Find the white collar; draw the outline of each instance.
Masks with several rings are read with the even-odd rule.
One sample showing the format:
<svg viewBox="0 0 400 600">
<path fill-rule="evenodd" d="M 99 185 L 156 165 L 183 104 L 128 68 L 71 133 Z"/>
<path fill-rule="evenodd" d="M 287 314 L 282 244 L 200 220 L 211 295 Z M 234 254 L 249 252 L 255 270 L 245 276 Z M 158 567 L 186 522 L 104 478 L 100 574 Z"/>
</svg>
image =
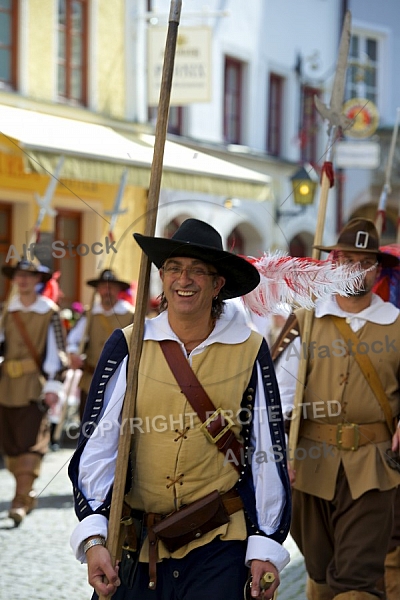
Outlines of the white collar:
<svg viewBox="0 0 400 600">
<path fill-rule="evenodd" d="M 377 324 L 384 325 L 392 324 L 398 318 L 400 311 L 391 302 L 385 302 L 377 295 L 373 293 L 370 305 L 366 308 L 358 313 L 352 313 L 342 310 L 337 303 L 335 296 L 331 296 L 331 298 L 325 301 L 317 301 L 315 312 L 316 317 L 319 318 L 328 315 L 333 315 L 345 318 L 347 322 L 351 324 L 352 329 L 356 331 L 362 327 L 366 321 Z"/>
<path fill-rule="evenodd" d="M 199 353 L 205 348 L 213 343 L 236 344 L 241 343 L 247 340 L 251 333 L 251 329 L 247 326 L 242 313 L 233 305 L 224 304 L 224 311 L 221 317 L 217 321 L 215 326 L 209 337 L 193 350 L 192 354 Z M 168 319 L 168 312 L 165 311 L 158 316 L 152 319 L 147 319 L 145 323 L 144 340 L 149 340 L 160 341 L 166 339 L 171 339 L 176 341 L 183 347 L 182 343 L 171 328 Z"/>
<path fill-rule="evenodd" d="M 130 305 L 127 301 L 123 300 L 117 300 L 116 304 L 110 309 L 108 311 L 104 310 L 101 304 L 101 300 L 97 297 L 95 300 L 92 310 L 92 315 L 99 314 L 104 314 L 105 316 L 109 316 L 115 314 L 123 314 L 127 313 L 130 309 Z"/>
<path fill-rule="evenodd" d="M 44 296 L 38 295 L 35 300 L 31 305 L 27 306 L 23 305 L 21 302 L 19 294 L 17 294 L 12 297 L 7 309 L 10 312 L 20 311 L 23 312 L 35 312 L 39 314 L 43 314 L 47 313 L 51 309 L 56 309 L 56 304 L 48 298 Z"/>
</svg>

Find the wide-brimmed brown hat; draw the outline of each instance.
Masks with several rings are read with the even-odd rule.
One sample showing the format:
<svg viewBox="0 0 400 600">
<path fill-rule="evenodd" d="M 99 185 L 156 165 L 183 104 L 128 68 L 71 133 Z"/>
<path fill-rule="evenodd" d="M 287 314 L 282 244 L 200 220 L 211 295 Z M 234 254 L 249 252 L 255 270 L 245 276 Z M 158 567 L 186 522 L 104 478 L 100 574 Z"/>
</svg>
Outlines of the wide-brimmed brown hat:
<svg viewBox="0 0 400 600">
<path fill-rule="evenodd" d="M 87 280 L 86 284 L 95 288 L 101 283 L 114 283 L 120 285 L 122 292 L 130 288 L 130 283 L 125 281 L 119 280 L 115 273 L 112 269 L 104 269 L 100 274 L 98 279 Z"/>
<path fill-rule="evenodd" d="M 335 251 L 354 252 L 369 254 L 376 254 L 381 265 L 386 268 L 392 268 L 399 265 L 399 260 L 394 256 L 390 254 L 382 252 L 379 247 L 379 236 L 377 230 L 373 221 L 369 219 L 359 218 L 354 218 L 343 228 L 339 235 L 337 243 L 331 246 L 314 246 L 314 248 L 327 252 Z"/>
<path fill-rule="evenodd" d="M 222 238 L 218 232 L 210 225 L 200 220 L 194 219 L 186 219 L 170 239 L 145 236 L 138 233 L 133 234 L 136 241 L 153 263 L 159 268 L 171 257 L 182 257 L 195 258 L 214 266 L 220 275 L 224 277 L 226 281 L 221 291 L 221 298 L 226 299 L 233 298 L 245 295 L 255 288 L 260 283 L 260 277 L 256 268 L 248 261 L 232 253 L 223 250 Z"/>
<path fill-rule="evenodd" d="M 51 279 L 52 275 L 51 271 L 46 267 L 42 265 L 37 261 L 33 262 L 26 259 L 22 259 L 14 265 L 6 265 L 8 264 L 2 266 L 2 272 L 7 278 L 12 279 L 17 271 L 22 271 L 40 275 L 42 283 L 45 283 Z"/>
</svg>

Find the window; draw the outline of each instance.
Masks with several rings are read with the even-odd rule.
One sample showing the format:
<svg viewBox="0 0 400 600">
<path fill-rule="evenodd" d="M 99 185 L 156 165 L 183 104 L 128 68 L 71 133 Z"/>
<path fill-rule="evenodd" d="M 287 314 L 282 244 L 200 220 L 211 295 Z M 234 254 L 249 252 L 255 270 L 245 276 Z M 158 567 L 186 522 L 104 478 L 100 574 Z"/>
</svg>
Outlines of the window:
<svg viewBox="0 0 400 600">
<path fill-rule="evenodd" d="M 227 57 L 225 61 L 224 101 L 224 141 L 228 143 L 235 144 L 241 143 L 241 117 L 242 95 L 242 78 L 243 66 L 241 62 Z"/>
<path fill-rule="evenodd" d="M 87 28 L 88 0 L 58 0 L 58 57 L 57 82 L 59 98 L 68 100 L 81 105 L 87 105 Z"/>
<path fill-rule="evenodd" d="M 271 72 L 269 80 L 269 95 L 268 118 L 267 149 L 268 153 L 275 156 L 280 156 L 282 149 L 282 140 L 283 128 L 282 124 L 283 110 L 283 92 L 284 78 Z"/>
<path fill-rule="evenodd" d="M 347 74 L 346 99 L 359 97 L 368 99 L 377 104 L 378 98 L 378 73 L 379 51 L 379 42 L 377 38 L 367 35 L 354 34 L 351 39 Z"/>
<path fill-rule="evenodd" d="M 169 112 L 169 117 L 167 129 L 168 133 L 179 135 L 183 135 L 184 113 L 184 107 L 180 106 L 171 106 Z M 158 107 L 148 107 L 148 121 L 155 126 L 157 121 Z"/>
<path fill-rule="evenodd" d="M 17 52 L 18 42 L 17 38 L 18 28 L 18 0 L 0 0 L 0 88 L 13 89 L 17 89 Z"/>
<path fill-rule="evenodd" d="M 310 162 L 312 165 L 316 165 L 318 161 L 317 149 L 318 131 L 318 114 L 315 106 L 314 97 L 320 95 L 319 89 L 307 86 L 302 86 L 301 128 L 299 137 L 300 139 L 301 162 Z"/>
<path fill-rule="evenodd" d="M 54 257 L 53 271 L 61 271 L 60 285 L 65 295 L 61 303 L 61 307 L 70 307 L 73 302 L 80 299 L 80 287 L 79 287 L 81 267 L 81 257 L 74 249 L 81 243 L 82 221 L 82 213 L 77 211 L 72 211 L 57 209 L 57 215 L 55 219 L 55 240 L 59 242 L 63 242 L 63 247 L 59 244 L 65 251 L 65 256 L 58 258 Z M 59 255 L 62 252 L 58 251 Z"/>
<path fill-rule="evenodd" d="M 169 111 L 168 132 L 172 134 L 179 135 L 183 135 L 183 107 L 177 106 L 172 106 Z"/>
<path fill-rule="evenodd" d="M 12 228 L 11 224 L 12 208 L 10 204 L 0 202 L 0 260 L 2 265 L 6 264 L 6 259 L 11 243 L 11 234 Z M 7 296 L 9 288 L 9 280 L 4 277 L 0 277 L 0 301 L 4 301 Z"/>
</svg>

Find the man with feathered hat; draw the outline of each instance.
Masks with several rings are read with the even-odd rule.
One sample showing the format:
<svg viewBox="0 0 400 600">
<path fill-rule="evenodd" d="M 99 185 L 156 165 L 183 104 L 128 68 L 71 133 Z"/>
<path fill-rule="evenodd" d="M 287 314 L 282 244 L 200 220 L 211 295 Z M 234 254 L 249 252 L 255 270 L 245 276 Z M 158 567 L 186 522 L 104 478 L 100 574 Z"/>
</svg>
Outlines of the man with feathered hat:
<svg viewBox="0 0 400 600">
<path fill-rule="evenodd" d="M 294 462 L 293 481 L 293 515 L 291 533 L 304 556 L 308 575 L 307 600 L 375 600 L 383 597 L 382 586 L 385 556 L 388 548 L 393 519 L 393 502 L 400 479 L 396 458 L 400 445 L 400 431 L 397 427 L 397 418 L 400 413 L 400 309 L 376 296 L 372 290 L 382 268 L 399 266 L 397 258 L 380 250 L 378 234 L 373 221 L 356 217 L 341 230 L 336 245 L 319 247 L 321 251 L 330 252 L 336 263 L 359 265 L 363 273 L 356 290 L 346 296 L 337 294 L 326 300 L 317 302 L 308 347 L 304 347 L 304 310 L 298 310 L 289 319 L 272 352 L 275 357 L 279 356 L 277 375 L 283 406 L 289 410 L 293 405 L 301 354 L 306 353 L 307 367 L 302 403 L 296 409 L 301 418 L 297 447 L 290 450 Z"/>
<path fill-rule="evenodd" d="M 128 301 L 119 298 L 119 293 L 130 289 L 130 283 L 119 279 L 114 270 L 109 268 L 103 270 L 97 279 L 92 279 L 85 282 L 94 289 L 96 294 L 92 308 L 83 316 L 79 320 L 75 326 L 69 333 L 67 339 L 67 349 L 73 369 L 82 369 L 83 373 L 79 385 L 81 390 L 80 415 L 82 419 L 87 396 L 94 371 L 104 345 L 106 341 L 115 329 L 125 327 L 133 322 L 134 308 Z M 78 351 L 83 341 L 84 360 L 80 355 Z"/>
<path fill-rule="evenodd" d="M 62 377 L 67 364 L 64 335 L 60 321 L 58 307 L 49 299 L 37 293 L 37 287 L 51 279 L 51 273 L 44 266 L 22 259 L 15 265 L 3 265 L 2 273 L 13 282 L 16 292 L 10 299 L 2 315 L 1 339 L 3 347 L 3 359 L 0 383 L 0 435 L 6 460 L 6 465 L 16 480 L 16 489 L 9 513 L 15 524 L 19 525 L 24 518 L 34 508 L 35 498 L 33 484 L 40 471 L 41 460 L 48 448 L 49 430 L 46 413 L 47 409 L 57 403 L 59 397 L 62 392 Z"/>
<path fill-rule="evenodd" d="M 131 421 L 130 469 L 125 500 L 128 518 L 138 518 L 146 530 L 138 564 L 130 570 L 128 543 L 118 573 L 113 567 L 105 542 L 120 426 L 120 415 L 126 387 L 126 373 L 132 327 L 114 332 L 104 349 L 94 376 L 84 419 L 91 423 L 82 433 L 79 445 L 70 465 L 79 523 L 72 534 L 71 543 L 77 558 L 88 563 L 89 581 L 98 594 L 115 593 L 114 598 L 201 600 L 241 600 L 249 566 L 252 576 L 251 596 L 270 600 L 279 584 L 279 573 L 290 559 L 283 546 L 290 520 L 290 492 L 285 460 L 284 436 L 279 394 L 267 344 L 259 334 L 251 330 L 234 306 L 226 307 L 225 300 L 245 295 L 258 285 L 260 278 L 257 269 L 245 259 L 223 250 L 220 234 L 208 224 L 196 219 L 189 219 L 183 222 L 171 239 L 157 238 L 134 234 L 135 240 L 159 270 L 163 289 L 160 316 L 146 320 L 139 370 L 136 412 Z"/>
</svg>

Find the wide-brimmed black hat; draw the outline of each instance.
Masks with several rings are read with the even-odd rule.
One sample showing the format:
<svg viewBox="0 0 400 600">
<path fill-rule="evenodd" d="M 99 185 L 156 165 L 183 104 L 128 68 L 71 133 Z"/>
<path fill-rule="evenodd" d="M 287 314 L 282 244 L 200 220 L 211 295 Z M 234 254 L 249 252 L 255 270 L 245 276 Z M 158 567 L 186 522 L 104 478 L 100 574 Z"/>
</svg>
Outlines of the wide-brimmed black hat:
<svg viewBox="0 0 400 600">
<path fill-rule="evenodd" d="M 381 265 L 386 268 L 391 268 L 399 265 L 399 260 L 391 254 L 382 252 L 379 247 L 379 236 L 377 230 L 373 221 L 369 219 L 359 218 L 354 218 L 343 228 L 339 235 L 337 243 L 331 246 L 314 246 L 314 248 L 327 252 L 338 250 L 348 252 L 352 252 L 376 254 Z"/>
<path fill-rule="evenodd" d="M 41 280 L 44 284 L 51 279 L 52 275 L 51 271 L 46 267 L 40 264 L 38 261 L 32 262 L 26 259 L 22 259 L 14 265 L 2 265 L 2 272 L 7 278 L 12 279 L 17 271 L 22 271 L 41 275 Z"/>
<path fill-rule="evenodd" d="M 121 291 L 124 291 L 130 288 L 130 283 L 125 281 L 119 280 L 113 270 L 109 269 L 104 269 L 100 274 L 99 278 L 97 279 L 88 280 L 86 283 L 90 286 L 95 288 L 101 283 L 113 283 L 117 284 L 121 287 Z"/>
<path fill-rule="evenodd" d="M 226 281 L 220 295 L 224 299 L 234 298 L 247 294 L 259 284 L 260 278 L 258 271 L 250 262 L 232 253 L 223 250 L 222 239 L 219 233 L 210 225 L 197 219 L 186 219 L 170 239 L 145 236 L 138 233 L 133 234 L 136 241 L 157 268 L 161 268 L 167 259 L 174 257 L 182 257 L 195 258 L 212 265 L 217 269 L 218 273 L 224 277 Z"/>
</svg>

